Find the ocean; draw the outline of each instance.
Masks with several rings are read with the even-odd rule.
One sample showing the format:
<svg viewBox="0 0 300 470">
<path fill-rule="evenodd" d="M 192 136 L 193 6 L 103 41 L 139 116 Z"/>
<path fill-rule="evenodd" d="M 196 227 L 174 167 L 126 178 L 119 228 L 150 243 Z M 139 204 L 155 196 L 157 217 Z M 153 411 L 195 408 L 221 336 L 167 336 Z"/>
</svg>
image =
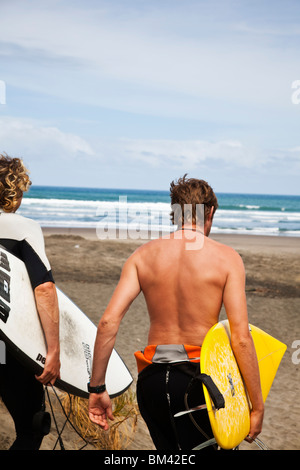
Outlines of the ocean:
<svg viewBox="0 0 300 470">
<path fill-rule="evenodd" d="M 32 186 L 28 192 L 24 194 L 23 201 L 18 213 L 35 220 L 43 227 L 101 228 L 107 230 L 120 229 L 143 230 L 158 231 L 173 231 L 170 219 L 170 200 L 168 191 L 163 191 L 87 188 L 43 186 Z M 300 236 L 300 196 L 243 194 L 217 193 L 219 207 L 214 217 L 213 227 L 211 233 L 227 233 L 282 236 Z"/>
</svg>

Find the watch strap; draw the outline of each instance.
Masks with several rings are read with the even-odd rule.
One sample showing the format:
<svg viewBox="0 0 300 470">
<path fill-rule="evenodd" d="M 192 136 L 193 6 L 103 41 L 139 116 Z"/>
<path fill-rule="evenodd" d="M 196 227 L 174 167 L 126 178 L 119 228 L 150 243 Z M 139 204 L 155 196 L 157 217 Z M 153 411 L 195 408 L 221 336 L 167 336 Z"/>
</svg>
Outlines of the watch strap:
<svg viewBox="0 0 300 470">
<path fill-rule="evenodd" d="M 94 393 L 99 394 L 104 392 L 105 390 L 106 392 L 106 386 L 105 384 L 98 386 L 94 387 L 89 385 L 91 384 L 89 382 L 87 385 L 89 394 L 90 393 Z"/>
</svg>

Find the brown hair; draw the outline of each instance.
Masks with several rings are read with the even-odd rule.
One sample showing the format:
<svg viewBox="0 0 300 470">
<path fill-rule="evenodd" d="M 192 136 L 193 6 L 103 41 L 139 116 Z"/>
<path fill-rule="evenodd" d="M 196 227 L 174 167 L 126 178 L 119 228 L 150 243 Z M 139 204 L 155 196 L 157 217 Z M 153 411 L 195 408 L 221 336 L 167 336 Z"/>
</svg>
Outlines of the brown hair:
<svg viewBox="0 0 300 470">
<path fill-rule="evenodd" d="M 183 225 L 183 214 L 184 216 L 184 220 L 196 224 L 199 207 L 204 207 L 204 222 L 206 221 L 212 207 L 214 207 L 213 214 L 214 214 L 218 207 L 218 203 L 217 198 L 213 190 L 206 181 L 193 178 L 187 179 L 187 173 L 176 181 L 172 181 L 170 185 L 170 192 L 172 209 L 171 218 L 172 223 L 176 225 Z M 192 210 L 189 221 L 189 214 L 186 217 L 186 209 L 185 205 L 190 205 Z"/>
<path fill-rule="evenodd" d="M 0 207 L 6 212 L 13 212 L 17 205 L 20 197 L 22 197 L 23 193 L 28 190 L 31 183 L 28 173 L 28 171 L 25 167 L 22 160 L 18 158 L 12 158 L 5 154 L 5 155 L 0 154 Z"/>
</svg>

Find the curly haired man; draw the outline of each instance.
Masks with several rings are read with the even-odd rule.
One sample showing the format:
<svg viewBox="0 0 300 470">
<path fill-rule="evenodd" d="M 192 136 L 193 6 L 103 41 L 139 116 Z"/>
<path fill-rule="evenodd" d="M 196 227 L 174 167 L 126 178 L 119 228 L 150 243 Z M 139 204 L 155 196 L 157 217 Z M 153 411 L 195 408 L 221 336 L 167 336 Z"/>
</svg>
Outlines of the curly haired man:
<svg viewBox="0 0 300 470">
<path fill-rule="evenodd" d="M 43 384 L 54 383 L 59 376 L 60 367 L 59 352 L 59 315 L 56 291 L 50 265 L 45 252 L 43 235 L 40 226 L 34 221 L 15 213 L 21 205 L 23 194 L 31 185 L 27 169 L 19 158 L 12 158 L 6 155 L 0 155 L 0 244 L 24 262 L 27 269 L 34 293 L 38 312 L 44 332 L 47 345 L 47 356 L 43 372 L 40 376 L 36 376 L 24 367 L 15 356 L 9 345 L 6 346 L 6 364 L 0 366 L 0 395 L 14 421 L 16 432 L 16 438 L 10 449 L 15 450 L 38 450 L 41 444 L 43 435 L 33 428 L 33 418 L 36 413 L 41 410 L 44 396 Z"/>
</svg>

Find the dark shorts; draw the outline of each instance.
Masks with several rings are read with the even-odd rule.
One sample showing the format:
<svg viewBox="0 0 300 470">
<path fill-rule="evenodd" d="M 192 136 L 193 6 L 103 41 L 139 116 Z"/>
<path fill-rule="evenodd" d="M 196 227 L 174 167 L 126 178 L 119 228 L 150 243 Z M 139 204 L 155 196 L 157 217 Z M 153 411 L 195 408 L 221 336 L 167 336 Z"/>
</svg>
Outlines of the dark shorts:
<svg viewBox="0 0 300 470">
<path fill-rule="evenodd" d="M 43 436 L 35 431 L 33 425 L 34 414 L 41 410 L 43 402 L 44 394 L 43 385 L 37 381 L 33 373 L 29 371 L 6 349 L 6 364 L 0 364 L 0 396 L 12 417 L 14 421 L 16 433 L 16 439 L 10 450 L 38 450 L 41 444 Z"/>
<path fill-rule="evenodd" d="M 191 449 L 213 437 L 207 410 L 201 410 L 178 417 L 173 417 L 177 413 L 205 403 L 202 383 L 198 380 L 193 380 L 194 375 L 199 371 L 199 363 L 186 362 L 178 364 L 153 364 L 149 365 L 139 373 L 137 385 L 137 398 L 140 412 L 147 425 L 154 444 L 157 450 L 167 450 L 174 451 Z M 204 450 L 216 450 L 216 446 L 209 446 Z"/>
</svg>

